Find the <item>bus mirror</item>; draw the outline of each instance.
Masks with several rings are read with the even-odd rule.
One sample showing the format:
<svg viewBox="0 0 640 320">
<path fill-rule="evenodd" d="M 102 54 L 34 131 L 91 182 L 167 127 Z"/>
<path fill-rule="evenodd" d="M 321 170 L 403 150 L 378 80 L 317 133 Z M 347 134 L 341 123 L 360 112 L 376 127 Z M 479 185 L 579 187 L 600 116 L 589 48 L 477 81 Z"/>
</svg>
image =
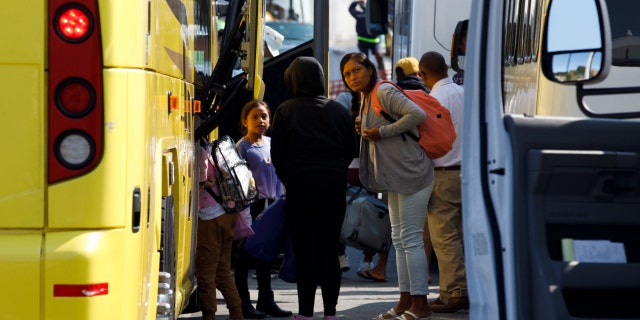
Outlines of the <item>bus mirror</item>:
<svg viewBox="0 0 640 320">
<path fill-rule="evenodd" d="M 451 53 L 451 67 L 454 71 L 459 72 L 463 71 L 465 68 L 466 46 L 467 35 L 468 27 L 469 19 L 458 22 L 452 37 L 452 41 L 450 53 Z"/>
<path fill-rule="evenodd" d="M 561 83 L 597 82 L 603 80 L 607 75 L 610 63 L 609 24 L 605 7 L 600 0 L 553 0 L 550 5 L 543 41 L 542 52 L 542 68 L 545 75 L 549 80 Z"/>
</svg>

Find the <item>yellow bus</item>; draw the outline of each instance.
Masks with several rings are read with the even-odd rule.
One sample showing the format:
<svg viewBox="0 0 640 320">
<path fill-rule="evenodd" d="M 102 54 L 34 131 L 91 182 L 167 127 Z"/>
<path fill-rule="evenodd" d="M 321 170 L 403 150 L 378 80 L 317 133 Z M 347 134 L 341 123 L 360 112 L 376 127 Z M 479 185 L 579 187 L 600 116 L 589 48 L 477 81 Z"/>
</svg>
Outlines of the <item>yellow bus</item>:
<svg viewBox="0 0 640 320">
<path fill-rule="evenodd" d="M 187 304 L 196 284 L 193 261 L 198 199 L 194 134 L 202 119 L 193 112 L 199 106 L 197 96 L 212 76 L 218 55 L 216 1 L 204 0 L 141 1 L 121 0 L 27 0 L 5 2 L 0 17 L 0 98 L 2 102 L 0 133 L 4 139 L 0 191 L 0 319 L 175 319 Z"/>
</svg>

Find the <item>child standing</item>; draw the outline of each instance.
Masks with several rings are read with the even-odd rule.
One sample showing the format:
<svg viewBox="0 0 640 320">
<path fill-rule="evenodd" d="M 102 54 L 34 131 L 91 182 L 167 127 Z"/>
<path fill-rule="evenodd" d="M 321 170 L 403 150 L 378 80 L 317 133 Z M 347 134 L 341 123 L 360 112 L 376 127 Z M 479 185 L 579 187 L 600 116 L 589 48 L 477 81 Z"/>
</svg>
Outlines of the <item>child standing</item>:
<svg viewBox="0 0 640 320">
<path fill-rule="evenodd" d="M 216 289 L 221 292 L 226 302 L 229 313 L 231 319 L 243 319 L 241 307 L 241 301 L 231 276 L 230 265 L 235 226 L 237 219 L 237 214 L 227 214 L 222 207 L 204 188 L 210 188 L 214 193 L 219 194 L 219 189 L 216 182 L 215 173 L 216 168 L 209 148 L 200 146 L 199 183 L 199 207 L 197 229 L 196 259 L 195 264 L 198 285 L 197 290 L 202 308 L 203 320 L 215 320 L 215 314 L 217 310 Z"/>
<path fill-rule="evenodd" d="M 259 199 L 250 209 L 251 216 L 254 220 L 266 207 L 284 194 L 282 184 L 278 178 L 271 163 L 271 138 L 264 135 L 270 126 L 270 111 L 268 106 L 265 102 L 258 100 L 252 100 L 245 105 L 241 113 L 241 125 L 244 137 L 238 141 L 236 145 L 240 154 L 247 162 L 252 172 L 259 194 Z M 268 315 L 272 317 L 287 317 L 292 315 L 291 311 L 282 310 L 274 301 L 274 296 L 271 286 L 271 261 L 260 260 L 250 256 L 246 250 L 246 238 L 238 241 L 238 253 L 235 268 L 235 282 L 242 301 L 242 311 L 245 319 L 261 319 Z M 256 274 L 258 285 L 258 300 L 255 310 L 250 301 L 247 277 L 250 263 L 256 259 Z"/>
</svg>

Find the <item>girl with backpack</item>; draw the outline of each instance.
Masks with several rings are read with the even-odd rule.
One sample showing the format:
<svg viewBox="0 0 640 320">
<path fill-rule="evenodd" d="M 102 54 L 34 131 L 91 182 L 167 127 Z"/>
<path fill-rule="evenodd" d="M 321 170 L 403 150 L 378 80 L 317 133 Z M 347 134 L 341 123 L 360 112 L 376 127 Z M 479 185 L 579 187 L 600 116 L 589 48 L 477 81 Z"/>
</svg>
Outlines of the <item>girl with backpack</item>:
<svg viewBox="0 0 640 320">
<path fill-rule="evenodd" d="M 279 180 L 271 163 L 271 138 L 265 135 L 270 126 L 270 109 L 265 102 L 258 100 L 253 100 L 245 104 L 241 112 L 241 129 L 245 136 L 237 142 L 236 147 L 242 157 L 246 160 L 251 171 L 259 193 L 259 200 L 250 207 L 251 218 L 255 219 L 266 207 L 284 194 L 282 183 Z M 235 282 L 242 301 L 242 310 L 245 319 L 262 319 L 268 315 L 272 317 L 288 317 L 292 315 L 291 311 L 282 310 L 275 302 L 271 284 L 271 272 L 272 262 L 253 258 L 246 250 L 246 238 L 237 242 L 237 258 L 235 266 Z M 258 299 L 256 308 L 251 304 L 248 283 L 248 270 L 252 261 L 256 261 L 256 276 L 258 284 Z"/>
<path fill-rule="evenodd" d="M 230 265 L 235 226 L 237 219 L 236 214 L 227 214 L 221 205 L 204 189 L 209 188 L 215 193 L 219 194 L 219 188 L 216 179 L 216 166 L 211 154 L 210 145 L 200 146 L 199 181 L 199 205 L 197 229 L 197 238 L 195 264 L 195 270 L 197 278 L 197 291 L 201 305 L 202 320 L 216 320 L 215 314 L 217 310 L 217 289 L 221 292 L 226 302 L 230 318 L 235 319 L 242 319 L 241 302 L 232 278 Z"/>
</svg>

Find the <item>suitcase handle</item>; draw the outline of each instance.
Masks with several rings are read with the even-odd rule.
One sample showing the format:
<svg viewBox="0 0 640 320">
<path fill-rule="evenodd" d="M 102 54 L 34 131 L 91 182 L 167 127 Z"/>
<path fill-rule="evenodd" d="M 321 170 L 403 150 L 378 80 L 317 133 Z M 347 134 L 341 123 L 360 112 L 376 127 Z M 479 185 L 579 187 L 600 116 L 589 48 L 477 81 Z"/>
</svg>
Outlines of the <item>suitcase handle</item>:
<svg viewBox="0 0 640 320">
<path fill-rule="evenodd" d="M 359 186 L 358 190 L 351 196 L 347 202 L 347 204 L 351 205 L 352 203 L 359 195 L 364 188 L 363 186 Z"/>
</svg>

